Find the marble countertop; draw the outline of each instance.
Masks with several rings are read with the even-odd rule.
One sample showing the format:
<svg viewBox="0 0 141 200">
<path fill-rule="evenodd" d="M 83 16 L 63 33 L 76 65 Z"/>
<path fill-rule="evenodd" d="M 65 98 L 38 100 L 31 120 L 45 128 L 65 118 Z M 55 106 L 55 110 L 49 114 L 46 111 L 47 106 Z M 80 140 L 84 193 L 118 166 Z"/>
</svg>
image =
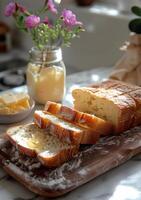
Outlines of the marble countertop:
<svg viewBox="0 0 141 200">
<path fill-rule="evenodd" d="M 139 155 L 122 165 L 96 178 L 92 181 L 84 185 L 62 197 L 55 199 L 58 200 L 141 200 L 141 155 Z M 24 187 L 16 181 L 10 177 L 0 168 L 0 200 L 46 200 L 49 198 L 44 198 L 37 195 L 29 191 Z M 72 89 L 79 86 L 88 85 L 94 82 L 96 82 L 107 77 L 111 70 L 111 68 L 102 68 L 96 69 L 90 71 L 82 72 L 68 76 L 67 79 L 67 94 L 64 103 L 71 106 L 71 97 L 70 93 Z M 7 127 L 8 126 L 0 125 L 0 133 L 2 134 Z M 17 91 L 26 90 L 26 86 L 14 89 Z M 31 119 L 31 115 L 27 120 L 25 121 L 29 121 Z"/>
</svg>

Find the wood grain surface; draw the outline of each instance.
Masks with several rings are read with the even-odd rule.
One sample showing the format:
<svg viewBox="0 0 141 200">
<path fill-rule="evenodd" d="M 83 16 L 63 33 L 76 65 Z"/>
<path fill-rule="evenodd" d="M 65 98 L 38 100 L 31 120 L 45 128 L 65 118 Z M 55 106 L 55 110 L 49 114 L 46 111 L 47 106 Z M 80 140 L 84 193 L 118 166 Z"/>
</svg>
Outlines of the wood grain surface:
<svg viewBox="0 0 141 200">
<path fill-rule="evenodd" d="M 51 169 L 44 167 L 34 158 L 30 158 L 24 155 L 19 153 L 9 142 L 2 138 L 0 140 L 0 164 L 6 172 L 30 190 L 42 196 L 53 197 L 57 197 L 75 189 L 76 188 L 102 174 L 113 168 L 118 166 L 125 162 L 135 155 L 141 152 L 141 127 L 137 127 L 118 136 L 113 136 L 101 138 L 101 140 L 95 145 L 85 145 L 81 146 L 79 154 L 73 158 L 70 162 L 65 163 L 61 166 L 57 168 Z"/>
</svg>

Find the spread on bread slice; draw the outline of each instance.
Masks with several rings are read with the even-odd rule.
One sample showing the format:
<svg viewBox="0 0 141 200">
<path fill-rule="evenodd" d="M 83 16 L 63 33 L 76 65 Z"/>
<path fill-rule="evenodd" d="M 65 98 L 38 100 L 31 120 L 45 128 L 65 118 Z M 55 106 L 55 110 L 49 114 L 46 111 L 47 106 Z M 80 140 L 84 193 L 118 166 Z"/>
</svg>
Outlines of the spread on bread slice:
<svg viewBox="0 0 141 200">
<path fill-rule="evenodd" d="M 56 167 L 65 162 L 71 159 L 78 151 L 78 146 L 69 144 L 66 143 L 61 141 L 56 137 L 52 135 L 44 130 L 39 128 L 33 123 L 29 124 L 20 126 L 16 126 L 8 129 L 5 135 L 6 138 L 22 153 L 31 157 L 37 157 L 42 164 L 49 167 Z"/>
<path fill-rule="evenodd" d="M 71 144 L 95 144 L 98 140 L 100 135 L 98 132 L 94 131 L 90 128 L 82 127 L 77 124 L 66 121 L 52 114 L 45 111 L 35 111 L 34 116 L 34 121 L 39 127 L 44 129 L 49 130 L 49 132 L 57 137 L 61 140 Z"/>
<path fill-rule="evenodd" d="M 53 102 L 48 101 L 45 106 L 45 108 L 44 110 L 65 120 L 69 122 L 75 123 L 81 126 L 89 128 L 92 128 L 93 131 L 101 133 L 99 134 L 101 135 L 108 135 L 112 132 L 112 128 L 113 128 L 112 124 L 107 121 L 104 120 L 93 115 L 81 112 L 72 108 L 70 108 L 61 104 Z"/>
<path fill-rule="evenodd" d="M 93 88 L 77 88 L 79 89 L 74 89 L 72 93 L 74 100 L 74 105 L 75 109 L 76 109 L 83 112 L 87 112 L 95 115 L 110 122 L 114 125 L 114 129 L 115 133 L 121 133 L 131 128 L 132 127 L 135 116 L 136 108 L 136 103 L 134 99 L 129 95 L 127 94 L 121 95 L 117 95 L 117 91 L 115 92 L 110 89 L 109 91 L 104 89 L 102 89 L 96 92 L 95 89 L 93 93 Z"/>
</svg>

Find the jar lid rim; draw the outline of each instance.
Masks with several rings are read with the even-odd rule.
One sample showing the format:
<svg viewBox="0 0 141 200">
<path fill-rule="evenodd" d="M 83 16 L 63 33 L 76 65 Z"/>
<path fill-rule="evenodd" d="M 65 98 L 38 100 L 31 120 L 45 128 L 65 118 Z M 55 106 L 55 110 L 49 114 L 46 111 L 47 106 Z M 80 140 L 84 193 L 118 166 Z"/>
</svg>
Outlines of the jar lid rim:
<svg viewBox="0 0 141 200">
<path fill-rule="evenodd" d="M 53 52 L 61 50 L 61 47 L 47 47 L 49 46 L 46 47 L 42 49 L 40 49 L 36 47 L 32 47 L 29 52 L 35 51 L 38 52 L 42 52 L 46 51 L 49 52 Z"/>
</svg>

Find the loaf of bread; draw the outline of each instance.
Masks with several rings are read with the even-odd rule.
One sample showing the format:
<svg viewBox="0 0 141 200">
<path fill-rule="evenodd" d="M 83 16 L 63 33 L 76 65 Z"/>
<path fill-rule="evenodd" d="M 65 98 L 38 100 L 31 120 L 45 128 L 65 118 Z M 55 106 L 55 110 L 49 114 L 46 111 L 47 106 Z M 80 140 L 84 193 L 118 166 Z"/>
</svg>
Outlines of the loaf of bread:
<svg viewBox="0 0 141 200">
<path fill-rule="evenodd" d="M 78 146 L 74 145 L 70 145 L 64 142 L 62 142 L 56 137 L 52 135 L 48 132 L 44 130 L 39 128 L 34 124 L 30 124 L 9 128 L 6 133 L 5 136 L 20 152 L 31 157 L 37 157 L 42 164 L 49 167 L 56 167 L 70 159 L 78 152 Z"/>
<path fill-rule="evenodd" d="M 95 144 L 98 140 L 100 136 L 99 132 L 94 131 L 90 128 L 80 126 L 77 124 L 66 121 L 50 113 L 43 111 L 35 111 L 34 116 L 34 121 L 39 127 L 40 128 L 45 129 L 51 133 L 53 135 L 57 137 L 62 141 L 64 141 L 68 143 L 69 144 Z"/>
<path fill-rule="evenodd" d="M 78 125 L 83 127 L 92 128 L 93 131 L 97 132 L 101 135 L 108 135 L 112 132 L 112 128 L 113 128 L 112 124 L 102 119 L 90 114 L 84 113 L 69 107 L 63 105 L 58 103 L 48 101 L 45 106 L 45 108 L 44 110 L 54 115 L 55 115 L 60 118 L 69 122 L 78 124 Z"/>
<path fill-rule="evenodd" d="M 82 88 L 74 89 L 72 93 L 74 100 L 74 108 L 80 111 L 95 114 L 96 116 L 106 120 L 110 122 L 114 125 L 114 132 L 116 133 L 120 133 L 127 130 L 136 125 L 137 125 L 141 124 L 140 118 L 141 120 L 141 102 L 140 87 L 135 86 L 131 85 L 118 81 L 110 80 L 108 85 L 108 81 L 105 82 L 101 84 L 97 84 L 95 88 L 95 86 Z M 106 86 L 107 83 L 108 86 Z"/>
</svg>

